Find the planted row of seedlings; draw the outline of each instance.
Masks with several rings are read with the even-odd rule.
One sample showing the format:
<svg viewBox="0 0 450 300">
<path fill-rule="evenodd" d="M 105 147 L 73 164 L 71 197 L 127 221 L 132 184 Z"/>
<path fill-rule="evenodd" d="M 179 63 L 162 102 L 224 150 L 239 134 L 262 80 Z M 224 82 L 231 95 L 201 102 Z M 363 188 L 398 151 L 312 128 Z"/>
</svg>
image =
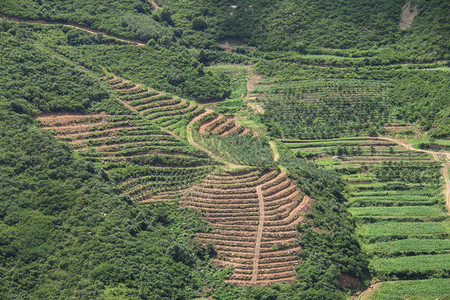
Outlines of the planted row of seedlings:
<svg viewBox="0 0 450 300">
<path fill-rule="evenodd" d="M 328 164 L 328 168 L 337 169 L 348 180 L 350 191 L 350 211 L 358 220 L 359 232 L 363 238 L 363 247 L 371 257 L 371 266 L 377 278 L 384 280 L 402 279 L 398 283 L 394 282 L 380 286 L 391 290 L 396 284 L 402 286 L 409 282 L 421 279 L 429 280 L 431 285 L 434 277 L 446 278 L 446 282 L 450 284 L 448 277 L 450 270 L 450 222 L 444 210 L 442 191 L 441 166 L 428 154 L 408 151 L 397 146 L 390 146 L 395 150 L 387 153 L 383 150 L 384 145 L 374 145 L 372 140 L 368 139 L 367 143 L 372 145 L 376 152 L 382 152 L 384 160 L 375 159 L 370 154 L 346 155 L 335 160 L 341 165 Z M 306 145 L 310 144 L 312 148 L 304 147 L 296 151 L 306 155 L 310 149 L 314 150 L 315 144 L 327 144 L 326 140 L 310 142 L 301 141 Z M 316 152 L 309 153 L 319 164 L 321 160 L 333 160 L 325 150 L 323 155 Z M 360 139 L 359 144 L 361 148 L 365 146 L 365 141 Z M 336 147 L 336 143 L 329 141 L 329 147 Z M 299 145 L 291 142 L 286 145 Z"/>
<path fill-rule="evenodd" d="M 121 79 L 113 77 L 106 78 L 113 88 L 119 95 L 119 99 L 131 108 L 155 123 L 179 135 L 181 135 L 187 124 L 195 118 L 197 118 L 202 133 L 209 132 L 219 135 L 227 135 L 233 133 L 242 133 L 245 129 L 240 125 L 210 110 L 206 110 L 203 106 L 192 101 L 188 101 L 171 95 L 154 91 Z"/>
<path fill-rule="evenodd" d="M 357 80 L 348 83 L 349 79 L 341 80 L 330 80 L 302 80 L 291 82 L 285 82 L 274 85 L 270 90 L 270 93 L 286 95 L 290 96 L 305 102 L 312 101 L 339 101 L 364 101 L 368 99 L 382 99 L 385 97 L 387 84 L 383 81 Z"/>
<path fill-rule="evenodd" d="M 204 134 L 210 132 L 216 135 L 225 136 L 232 134 L 238 134 L 242 136 L 250 134 L 250 130 L 245 128 L 240 124 L 236 123 L 234 120 L 228 119 L 222 115 L 218 114 L 211 110 L 207 110 L 197 118 L 194 120 L 197 125 L 198 123 L 198 130 L 200 134 Z"/>
<path fill-rule="evenodd" d="M 310 209 L 311 200 L 303 194 L 288 178 L 285 172 L 274 169 L 266 171 L 260 171 L 256 169 L 249 169 L 236 173 L 225 172 L 208 175 L 199 185 L 192 188 L 180 204 L 203 211 L 205 220 L 212 226 L 213 232 L 198 233 L 197 238 L 204 243 L 213 243 L 218 253 L 216 261 L 222 265 L 230 266 L 235 270 L 227 282 L 239 284 L 267 284 L 279 281 L 295 281 L 295 266 L 300 263 L 298 256 L 299 249 L 296 225 L 303 220 L 303 215 Z"/>
<path fill-rule="evenodd" d="M 134 200 L 145 202 L 153 201 L 158 193 L 167 193 L 172 191 L 183 190 L 204 178 L 214 167 L 213 163 L 204 152 L 192 147 L 174 136 L 162 130 L 144 118 L 132 114 L 111 116 L 104 113 L 88 114 L 66 114 L 41 115 L 37 117 L 41 122 L 44 128 L 52 131 L 57 138 L 70 144 L 81 155 L 90 160 L 102 163 L 102 167 L 116 180 L 122 193 L 131 196 Z"/>
</svg>

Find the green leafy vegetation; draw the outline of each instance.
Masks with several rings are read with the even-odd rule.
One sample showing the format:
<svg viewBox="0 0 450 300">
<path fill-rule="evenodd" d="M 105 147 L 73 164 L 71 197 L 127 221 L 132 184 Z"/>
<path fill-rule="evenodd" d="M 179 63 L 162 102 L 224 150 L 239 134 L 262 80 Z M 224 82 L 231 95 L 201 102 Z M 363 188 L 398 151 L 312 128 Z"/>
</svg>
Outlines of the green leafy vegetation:
<svg viewBox="0 0 450 300">
<path fill-rule="evenodd" d="M 398 65 L 378 67 L 369 67 L 364 64 L 356 65 L 352 61 L 343 64 L 339 61 L 319 62 L 309 59 L 303 59 L 301 55 L 285 55 L 265 61 L 261 60 L 257 65 L 258 71 L 272 79 L 271 87 L 264 89 L 266 110 L 262 121 L 267 124 L 270 133 L 278 137 L 289 138 L 314 139 L 358 136 L 362 133 L 372 135 L 377 131 L 383 131 L 383 124 L 393 122 L 417 123 L 425 130 L 431 130 L 429 136 L 443 138 L 448 135 L 449 80 L 446 71 L 431 72 L 423 70 L 409 69 Z M 324 63 L 324 66 L 316 66 Z"/>
<path fill-rule="evenodd" d="M 444 252 L 450 250 L 450 240 L 434 239 L 413 239 L 407 239 L 388 242 L 383 242 L 365 245 L 364 244 L 364 249 L 370 253 L 379 253 L 387 255 L 392 256 L 396 254 L 399 255 L 403 253 L 413 253 L 436 252 Z"/>
<path fill-rule="evenodd" d="M 185 28 L 184 38 L 194 44 L 208 38 L 217 40 L 232 39 L 256 46 L 262 50 L 291 50 L 295 51 L 333 54 L 337 53 L 355 56 L 371 56 L 379 50 L 388 51 L 392 55 L 401 55 L 407 53 L 420 54 L 428 58 L 433 56 L 428 54 L 436 50 L 435 56 L 445 55 L 448 48 L 448 39 L 442 40 L 442 32 L 448 32 L 448 23 L 444 21 L 448 7 L 443 1 L 416 1 L 419 13 L 409 30 L 400 30 L 399 23 L 403 2 L 381 1 L 368 5 L 363 1 L 350 0 L 340 3 L 332 3 L 325 1 L 295 1 L 261 2 L 242 1 L 238 3 L 231 3 L 227 1 L 197 1 L 189 0 L 177 1 L 167 0 L 163 4 L 172 10 L 175 23 Z M 188 30 L 200 17 L 207 25 L 201 30 Z M 337 51 L 333 49 L 342 49 L 345 51 Z"/>
<path fill-rule="evenodd" d="M 196 137 L 200 142 L 203 145 L 209 149 L 213 149 L 218 155 L 223 157 L 228 160 L 238 163 L 259 166 L 270 166 L 274 164 L 272 156 L 272 151 L 267 141 L 249 135 L 241 136 L 236 134 L 232 134 L 228 136 L 219 136 L 210 134 L 212 135 L 207 136 L 197 135 Z"/>
<path fill-rule="evenodd" d="M 344 138 L 328 140 L 283 140 L 286 146 L 296 149 L 297 156 L 308 157 L 316 160 L 318 165 L 327 160 L 335 163 L 322 164 L 327 168 L 334 169 L 343 174 L 349 185 L 350 199 L 349 211 L 358 221 L 358 233 L 361 237 L 363 250 L 371 257 L 369 266 L 374 277 L 383 280 L 407 279 L 409 282 L 398 283 L 399 290 L 394 292 L 392 298 L 399 299 L 408 295 L 416 295 L 421 299 L 435 294 L 422 286 L 422 282 L 416 279 L 437 278 L 447 279 L 449 268 L 447 264 L 449 247 L 449 229 L 448 218 L 442 207 L 442 194 L 440 194 L 441 166 L 424 153 L 413 153 L 387 141 L 373 139 L 369 138 Z M 397 283 L 381 283 L 370 297 L 391 299 L 387 291 L 391 291 Z M 445 289 L 436 288 L 435 295 L 447 297 Z M 418 290 L 417 294 L 407 292 L 403 285 Z"/>
<path fill-rule="evenodd" d="M 101 2 L 95 1 L 5 0 L 0 7 L 0 39 L 0 293 L 0 298 L 165 299 L 343 299 L 373 279 L 384 280 L 369 298 L 392 299 L 411 297 L 431 299 L 448 297 L 450 226 L 441 195 L 443 158 L 405 148 L 378 135 L 394 135 L 417 148 L 435 151 L 449 148 L 450 123 L 449 38 L 449 5 L 441 0 L 397 2 L 381 0 L 369 4 L 360 0 L 329 1 L 319 0 L 243 1 L 175 0 L 133 0 Z M 272 283 L 268 286 L 235 286 L 238 281 Z M 226 269 L 218 264 L 230 258 L 237 259 L 237 265 Z M 201 238 L 215 233 L 217 223 L 223 231 L 215 241 Z M 278 265 L 268 258 L 273 251 L 281 260 Z M 268 141 L 277 144 L 277 150 L 270 147 Z M 230 243 L 220 243 L 225 235 Z"/>
<path fill-rule="evenodd" d="M 435 299 L 444 295 L 450 295 L 450 290 L 449 285 L 450 279 L 446 278 L 433 278 L 433 279 L 409 281 L 394 281 L 381 283 L 378 289 L 373 293 L 369 299 L 403 299 L 411 297 L 422 299 Z"/>
<path fill-rule="evenodd" d="M 2 66 L 1 77 L 10 79 L 9 83 L 2 80 L 0 125 L 0 143 L 2 168 L 0 173 L 1 181 L 0 249 L 2 282 L 0 293 L 2 298 L 19 298 L 26 297 L 47 298 L 51 297 L 64 298 L 76 296 L 82 298 L 101 298 L 110 295 L 121 295 L 129 299 L 138 299 L 143 297 L 168 298 L 193 298 L 202 284 L 202 275 L 194 270 L 204 264 L 207 257 L 197 245 L 192 244 L 192 238 L 195 232 L 207 229 L 205 224 L 191 211 L 168 204 L 150 207 L 138 206 L 127 197 L 118 195 L 116 187 L 103 170 L 94 164 L 76 156 L 67 145 L 56 141 L 50 134 L 36 127 L 30 113 L 49 109 L 82 110 L 99 101 L 108 99 L 109 95 L 90 76 L 70 68 L 60 61 L 42 53 L 29 45 L 20 43 L 10 38 L 1 37 L 3 57 L 8 56 L 10 64 Z M 97 86 L 101 96 L 93 99 L 89 98 L 92 84 Z M 26 86 L 24 93 L 18 91 L 19 83 Z M 35 91 L 26 91 L 27 87 L 33 87 Z"/>
</svg>

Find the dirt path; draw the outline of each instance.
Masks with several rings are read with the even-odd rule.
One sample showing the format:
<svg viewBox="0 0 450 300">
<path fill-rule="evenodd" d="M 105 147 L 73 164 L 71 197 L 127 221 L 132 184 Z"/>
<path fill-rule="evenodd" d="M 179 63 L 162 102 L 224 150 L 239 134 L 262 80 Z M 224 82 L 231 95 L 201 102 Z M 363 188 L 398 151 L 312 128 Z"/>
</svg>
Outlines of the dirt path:
<svg viewBox="0 0 450 300">
<path fill-rule="evenodd" d="M 367 289 L 363 292 L 361 294 L 357 299 L 360 300 L 366 300 L 370 299 L 371 295 L 374 293 L 381 283 L 382 282 L 379 282 L 372 285 Z"/>
<path fill-rule="evenodd" d="M 264 225 L 265 219 L 265 213 L 264 200 L 262 192 L 262 185 L 260 185 L 256 187 L 256 191 L 258 196 L 259 202 L 259 220 L 257 234 L 256 238 L 256 242 L 253 261 L 253 268 L 252 277 L 250 283 L 251 284 L 256 284 L 257 279 L 258 275 L 258 270 L 260 251 L 261 242 Z"/>
<path fill-rule="evenodd" d="M 433 155 L 433 157 L 440 155 L 445 155 L 448 161 L 449 159 L 450 161 L 450 153 L 448 152 L 438 152 L 429 150 L 413 148 L 411 144 L 407 144 L 399 140 L 387 137 L 381 137 L 383 136 L 379 137 L 375 137 L 375 139 L 377 139 L 386 140 L 397 144 L 412 151 L 421 152 Z"/>
<path fill-rule="evenodd" d="M 387 137 L 378 137 L 375 139 L 386 140 L 395 143 L 403 147 L 412 151 L 420 152 L 430 154 L 432 155 L 435 161 L 439 161 L 439 155 L 444 157 L 442 164 L 443 177 L 445 182 L 444 187 L 445 205 L 450 214 L 450 180 L 448 174 L 448 166 L 450 159 L 450 152 L 439 152 L 428 150 L 414 148 L 411 144 L 407 144 L 399 140 Z"/>
<path fill-rule="evenodd" d="M 97 30 L 83 26 L 74 23 L 66 22 L 58 22 L 38 20 L 28 20 L 22 19 L 15 17 L 0 15 L 0 18 L 19 23 L 41 24 L 42 25 L 60 25 L 81 30 L 93 34 L 101 34 L 106 37 L 118 40 L 124 42 L 134 44 L 138 46 L 145 46 L 146 44 L 145 42 L 137 40 L 122 37 L 115 35 L 109 34 L 103 31 Z"/>
<path fill-rule="evenodd" d="M 156 0 L 149 0 L 149 2 L 152 6 L 154 11 L 158 10 L 160 7 L 155 1 Z"/>
<path fill-rule="evenodd" d="M 276 146 L 276 143 L 274 141 L 270 141 L 269 144 L 272 150 L 273 154 L 273 159 L 276 163 L 278 161 L 280 156 Z"/>
<path fill-rule="evenodd" d="M 187 134 L 187 139 L 190 144 L 199 149 L 207 153 L 211 158 L 224 164 L 231 169 L 244 168 L 247 166 L 231 163 L 223 159 L 218 157 L 212 152 L 204 147 L 200 145 L 194 140 L 192 132 L 192 126 L 206 114 L 212 113 L 211 112 L 208 108 L 204 113 L 199 115 L 190 121 L 186 128 Z"/>
<path fill-rule="evenodd" d="M 245 97 L 246 98 L 256 98 L 260 95 L 256 94 L 252 94 L 251 92 L 262 79 L 262 76 L 254 73 L 250 66 L 249 66 L 245 69 L 247 69 L 247 80 L 246 87 L 247 91 Z"/>
</svg>

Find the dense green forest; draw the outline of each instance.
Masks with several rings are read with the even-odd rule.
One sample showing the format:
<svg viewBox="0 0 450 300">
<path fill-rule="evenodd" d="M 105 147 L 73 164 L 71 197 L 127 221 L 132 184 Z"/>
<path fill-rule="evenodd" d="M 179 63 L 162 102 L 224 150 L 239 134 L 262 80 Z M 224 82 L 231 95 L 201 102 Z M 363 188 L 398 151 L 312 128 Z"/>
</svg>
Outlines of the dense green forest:
<svg viewBox="0 0 450 300">
<path fill-rule="evenodd" d="M 430 276 L 448 280 L 448 270 L 417 271 L 403 270 L 397 274 L 382 259 L 390 259 L 401 267 L 408 262 L 408 256 L 379 254 L 371 242 L 401 244 L 403 237 L 370 236 L 371 231 L 382 232 L 393 217 L 384 221 L 378 214 L 410 204 L 398 224 L 420 227 L 424 221 L 439 226 L 436 261 L 445 255 L 448 218 L 440 208 L 441 161 L 429 162 L 386 144 L 358 139 L 390 134 L 389 124 L 401 128 L 396 134 L 423 149 L 449 149 L 450 129 L 450 4 L 446 0 L 415 1 L 307 0 L 295 1 L 155 0 L 97 1 L 3 0 L 0 9 L 0 299 L 344 299 L 369 285 L 371 280 L 393 280 L 397 276 Z M 181 205 L 193 187 L 204 181 L 215 198 L 210 203 L 220 202 L 220 190 L 231 184 L 214 184 L 214 178 L 225 178 L 224 170 L 236 176 L 237 194 L 254 192 L 246 201 L 258 203 L 257 221 L 242 224 L 226 214 L 230 207 L 220 207 L 223 228 L 241 231 L 253 226 L 263 231 L 270 225 L 282 232 L 292 224 L 296 237 L 272 243 L 267 251 L 285 251 L 290 242 L 300 249 L 295 258 L 292 283 L 276 277 L 260 285 L 254 281 L 238 284 L 232 283 L 234 268 L 217 264 L 224 254 L 249 242 L 235 241 L 230 250 L 212 242 L 201 243 L 197 234 L 212 234 L 218 229 L 205 218 L 213 213 Z M 294 199 L 283 190 L 285 181 L 301 195 L 313 199 L 298 223 L 276 223 L 285 217 L 294 219 L 296 211 L 283 210 Z M 255 188 L 244 181 L 258 173 L 268 182 Z M 279 215 L 264 215 L 264 209 L 282 202 Z M 417 13 L 403 29 L 405 7 Z M 366 196 L 386 195 L 391 207 Z M 378 164 L 369 168 L 360 156 L 366 155 Z M 419 188 L 423 191 L 411 200 L 406 193 Z M 374 191 L 366 191 L 365 183 L 376 180 Z M 203 133 L 198 128 L 210 122 L 210 130 Z M 232 135 L 219 135 L 231 128 L 237 128 Z M 280 177 L 270 177 L 271 170 L 279 170 Z M 357 201 L 351 185 L 359 187 Z M 252 253 L 242 256 L 257 262 Z M 274 274 L 281 265 L 273 262 Z M 430 194 L 434 199 L 419 202 Z M 243 202 L 241 209 L 252 210 Z M 249 168 L 249 175 L 239 175 Z"/>
<path fill-rule="evenodd" d="M 161 9 L 153 12 L 150 2 L 143 0 L 112 2 L 107 5 L 90 0 L 76 1 L 23 0 L 19 1 L 6 0 L 0 12 L 4 14 L 28 19 L 71 22 L 91 27 L 127 37 L 136 38 L 145 42 L 151 39 L 162 42 L 176 38 L 183 43 L 205 48 L 217 48 L 217 40 L 234 39 L 266 51 L 279 50 L 293 50 L 299 52 L 329 52 L 333 49 L 346 49 L 355 56 L 387 52 L 400 56 L 407 61 L 411 56 L 419 59 L 432 60 L 448 57 L 449 43 L 449 25 L 446 19 L 450 4 L 443 0 L 422 1 L 413 1 L 412 5 L 417 7 L 419 13 L 411 27 L 406 30 L 399 29 L 400 16 L 404 3 L 390 0 L 379 0 L 369 4 L 360 0 L 348 0 L 339 2 L 315 1 L 306 0 L 295 2 L 285 0 L 275 1 L 243 1 L 236 3 L 230 1 L 190 0 L 176 1 L 160 0 Z"/>
</svg>

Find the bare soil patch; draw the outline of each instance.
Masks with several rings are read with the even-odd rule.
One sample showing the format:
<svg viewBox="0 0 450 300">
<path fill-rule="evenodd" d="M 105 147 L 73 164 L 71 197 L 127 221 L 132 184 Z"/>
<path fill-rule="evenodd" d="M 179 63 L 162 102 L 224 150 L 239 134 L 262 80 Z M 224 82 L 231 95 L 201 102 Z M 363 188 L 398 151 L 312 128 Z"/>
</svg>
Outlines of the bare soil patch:
<svg viewBox="0 0 450 300">
<path fill-rule="evenodd" d="M 399 25 L 401 29 L 406 29 L 410 27 L 411 26 L 414 19 L 418 13 L 417 5 L 412 5 L 410 0 L 403 7 L 401 12 Z"/>
</svg>

